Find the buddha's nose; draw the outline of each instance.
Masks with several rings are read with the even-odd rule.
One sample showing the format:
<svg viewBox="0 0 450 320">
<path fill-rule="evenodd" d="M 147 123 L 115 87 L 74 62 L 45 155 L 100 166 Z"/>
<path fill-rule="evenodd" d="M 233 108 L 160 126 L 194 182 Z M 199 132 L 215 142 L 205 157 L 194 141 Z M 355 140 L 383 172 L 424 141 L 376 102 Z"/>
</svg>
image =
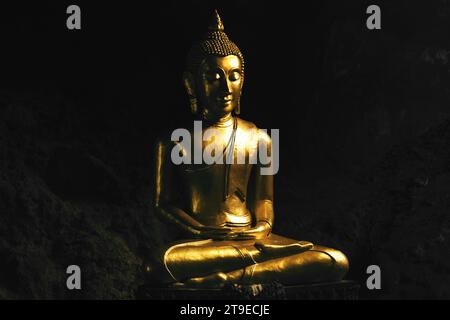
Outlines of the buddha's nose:
<svg viewBox="0 0 450 320">
<path fill-rule="evenodd" d="M 225 96 L 230 95 L 231 95 L 232 92 L 231 88 L 231 84 L 229 80 L 227 79 L 223 79 L 223 81 L 221 83 L 221 88 Z"/>
</svg>

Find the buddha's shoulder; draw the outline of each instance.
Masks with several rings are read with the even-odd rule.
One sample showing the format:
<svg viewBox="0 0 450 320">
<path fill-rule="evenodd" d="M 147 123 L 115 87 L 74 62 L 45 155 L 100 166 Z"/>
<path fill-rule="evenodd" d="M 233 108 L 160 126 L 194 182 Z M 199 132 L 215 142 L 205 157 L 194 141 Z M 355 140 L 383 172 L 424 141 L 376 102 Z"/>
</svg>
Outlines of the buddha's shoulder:
<svg viewBox="0 0 450 320">
<path fill-rule="evenodd" d="M 266 143 L 270 143 L 271 139 L 266 130 L 261 129 L 256 126 L 253 122 L 248 121 L 241 118 L 237 118 L 239 128 L 244 131 L 253 132 L 256 136 L 258 140 Z"/>
<path fill-rule="evenodd" d="M 256 130 L 258 129 L 256 125 L 252 122 L 248 121 L 238 117 L 236 117 L 238 125 L 239 128 L 243 130 Z"/>
<path fill-rule="evenodd" d="M 175 143 L 172 139 L 172 137 L 173 131 L 169 132 L 160 133 L 157 137 L 156 137 L 154 145 L 158 148 L 166 148 L 173 147 Z"/>
<path fill-rule="evenodd" d="M 179 141 L 191 140 L 195 133 L 195 128 L 191 123 L 187 123 L 186 126 L 176 127 L 167 130 L 163 132 L 160 132 L 155 140 L 155 146 L 159 149 L 163 148 L 167 149 L 172 148 L 179 143 Z"/>
</svg>

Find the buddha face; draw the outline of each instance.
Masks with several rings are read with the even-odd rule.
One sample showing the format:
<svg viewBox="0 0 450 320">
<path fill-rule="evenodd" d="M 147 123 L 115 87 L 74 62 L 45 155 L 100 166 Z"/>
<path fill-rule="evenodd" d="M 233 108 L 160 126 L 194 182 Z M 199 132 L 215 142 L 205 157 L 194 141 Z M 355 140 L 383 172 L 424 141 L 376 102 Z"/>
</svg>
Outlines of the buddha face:
<svg viewBox="0 0 450 320">
<path fill-rule="evenodd" d="M 233 55 L 222 57 L 210 56 L 203 61 L 199 68 L 196 79 L 196 88 L 197 96 L 202 106 L 206 107 L 208 114 L 211 118 L 220 118 L 232 112 L 238 104 L 240 99 L 243 82 L 241 61 L 237 56 Z"/>
</svg>

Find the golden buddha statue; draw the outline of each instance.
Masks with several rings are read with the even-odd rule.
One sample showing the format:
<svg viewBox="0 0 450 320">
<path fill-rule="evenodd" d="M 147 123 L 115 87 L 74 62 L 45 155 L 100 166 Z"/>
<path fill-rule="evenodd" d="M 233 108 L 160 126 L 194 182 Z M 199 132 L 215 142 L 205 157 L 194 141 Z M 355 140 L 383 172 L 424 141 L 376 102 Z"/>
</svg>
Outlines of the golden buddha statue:
<svg viewBox="0 0 450 320">
<path fill-rule="evenodd" d="M 271 163 L 236 163 L 236 158 L 242 155 L 248 159 L 251 152 L 265 145 L 266 150 L 272 150 L 271 139 L 265 131 L 260 130 L 252 123 L 237 117 L 240 112 L 240 99 L 244 78 L 244 60 L 241 51 L 225 34 L 223 24 L 216 10 L 213 20 L 204 39 L 193 46 L 188 54 L 187 69 L 183 75 L 184 85 L 190 100 L 191 112 L 202 122 L 202 133 L 214 128 L 215 138 L 201 143 L 201 152 L 213 144 L 224 150 L 217 158 L 231 157 L 231 161 L 226 161 L 209 164 L 197 163 L 193 164 L 185 163 L 175 164 L 172 157 L 173 149 L 178 146 L 180 152 L 190 152 L 185 146 L 190 146 L 192 141 L 180 148 L 180 142 L 168 137 L 157 141 L 155 157 L 155 188 L 154 201 L 156 213 L 173 228 L 170 234 L 174 240 L 153 254 L 151 261 L 145 267 L 151 281 L 160 283 L 192 287 L 220 287 L 227 284 L 258 284 L 276 281 L 285 285 L 335 281 L 341 280 L 348 271 L 348 261 L 345 255 L 337 250 L 283 237 L 272 233 L 274 218 L 273 191 L 273 174 L 262 174 L 261 169 L 269 167 Z M 189 133 L 194 132 L 190 125 Z"/>
</svg>

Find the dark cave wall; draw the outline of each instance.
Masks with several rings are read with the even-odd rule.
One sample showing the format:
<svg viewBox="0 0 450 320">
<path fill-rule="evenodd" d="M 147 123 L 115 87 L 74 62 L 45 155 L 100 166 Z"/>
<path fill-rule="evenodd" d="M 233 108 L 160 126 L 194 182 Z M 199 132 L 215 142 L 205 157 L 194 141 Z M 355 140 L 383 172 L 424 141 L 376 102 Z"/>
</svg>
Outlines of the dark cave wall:
<svg viewBox="0 0 450 320">
<path fill-rule="evenodd" d="M 330 4 L 318 12 L 316 24 L 319 35 L 314 37 L 317 62 L 310 101 L 293 104 L 293 109 L 302 110 L 302 116 L 289 121 L 300 131 L 291 142 L 303 154 L 295 165 L 289 156 L 290 148 L 285 152 L 286 165 L 282 166 L 278 182 L 281 186 L 277 200 L 279 215 L 287 215 L 294 218 L 296 223 L 284 217 L 279 217 L 280 230 L 343 249 L 349 255 L 352 262 L 351 276 L 363 283 L 362 296 L 372 298 L 448 298 L 447 259 L 444 255 L 448 251 L 447 176 L 446 130 L 449 113 L 448 103 L 450 99 L 449 82 L 449 10 L 447 1 L 418 2 L 410 1 L 377 2 L 382 11 L 382 30 L 370 31 L 362 27 L 365 21 L 360 13 L 364 11 L 365 4 L 356 5 L 351 2 Z M 366 267 L 371 264 L 381 265 L 384 282 L 382 291 L 376 292 L 365 290 Z M 296 48 L 301 52 L 311 49 L 301 41 Z M 299 75 L 305 70 L 306 63 L 300 62 L 297 69 Z M 290 174 L 281 171 L 289 170 Z"/>
<path fill-rule="evenodd" d="M 0 228 L 0 267 L 1 297 L 9 298 L 134 298 L 134 290 L 139 282 L 141 259 L 156 246 L 163 237 L 158 235 L 160 228 L 155 228 L 149 208 L 149 177 L 143 159 L 140 166 L 121 162 L 122 152 L 108 151 L 108 138 L 92 133 L 88 135 L 92 140 L 86 142 L 77 134 L 77 141 L 68 137 L 77 132 L 77 112 L 66 107 L 66 101 L 34 95 L 3 93 L 0 128 L 1 139 Z M 67 290 L 65 285 L 67 265 L 77 264 L 82 268 L 83 288 L 80 292 Z M 57 122 L 68 126 L 52 126 L 47 124 Z"/>
</svg>

